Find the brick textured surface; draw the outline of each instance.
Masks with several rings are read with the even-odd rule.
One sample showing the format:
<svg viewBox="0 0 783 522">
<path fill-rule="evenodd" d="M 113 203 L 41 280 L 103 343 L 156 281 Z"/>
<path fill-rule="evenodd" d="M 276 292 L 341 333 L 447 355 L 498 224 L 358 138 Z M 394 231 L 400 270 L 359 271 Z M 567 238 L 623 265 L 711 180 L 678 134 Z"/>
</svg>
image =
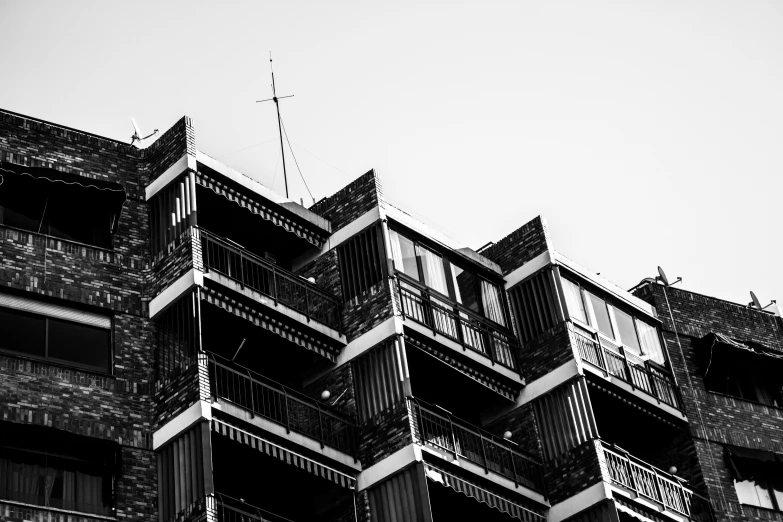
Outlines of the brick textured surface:
<svg viewBox="0 0 783 522">
<path fill-rule="evenodd" d="M 503 274 L 507 274 L 546 251 L 552 249 L 552 241 L 544 219 L 539 216 L 482 251 L 481 255 L 497 263 L 501 268 Z"/>
<path fill-rule="evenodd" d="M 383 193 L 380 179 L 374 170 L 371 170 L 331 196 L 320 200 L 309 209 L 317 214 L 330 220 L 332 224 L 332 234 L 378 205 L 383 200 Z"/>
</svg>

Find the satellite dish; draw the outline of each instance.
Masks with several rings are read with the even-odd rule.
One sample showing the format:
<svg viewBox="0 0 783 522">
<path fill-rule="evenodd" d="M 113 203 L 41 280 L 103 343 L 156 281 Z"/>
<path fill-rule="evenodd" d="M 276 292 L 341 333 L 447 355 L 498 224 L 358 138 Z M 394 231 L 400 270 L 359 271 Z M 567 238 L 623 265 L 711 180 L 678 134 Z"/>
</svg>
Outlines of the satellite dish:
<svg viewBox="0 0 783 522">
<path fill-rule="evenodd" d="M 131 145 L 137 142 L 139 147 L 144 147 L 144 140 L 151 137 L 155 135 L 159 132 L 157 128 L 149 135 L 142 137 L 142 133 L 139 128 L 134 118 L 130 118 L 132 125 L 134 129 L 134 133 L 131 139 Z"/>
<path fill-rule="evenodd" d="M 752 299 L 752 303 L 751 304 L 756 308 L 760 310 L 763 309 L 763 308 L 755 293 L 753 291 L 749 291 Z"/>
<path fill-rule="evenodd" d="M 669 286 L 669 281 L 664 271 L 661 266 L 657 266 L 658 271 L 660 280 L 665 284 L 663 285 Z"/>
</svg>

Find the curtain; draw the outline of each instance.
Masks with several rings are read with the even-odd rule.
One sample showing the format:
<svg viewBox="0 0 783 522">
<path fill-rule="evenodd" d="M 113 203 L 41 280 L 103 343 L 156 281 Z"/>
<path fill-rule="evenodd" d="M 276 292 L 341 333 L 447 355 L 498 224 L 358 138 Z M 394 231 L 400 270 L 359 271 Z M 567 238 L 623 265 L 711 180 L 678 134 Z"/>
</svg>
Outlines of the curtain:
<svg viewBox="0 0 783 522">
<path fill-rule="evenodd" d="M 481 290 L 482 302 L 485 314 L 486 317 L 501 325 L 506 326 L 506 321 L 503 309 L 502 299 L 499 288 L 495 285 L 484 280 L 481 280 Z"/>
<path fill-rule="evenodd" d="M 420 258 L 422 267 L 424 274 L 424 282 L 431 288 L 444 295 L 448 295 L 448 292 L 444 267 L 442 258 L 433 252 L 416 244 L 416 255 Z"/>
<path fill-rule="evenodd" d="M 564 278 L 561 278 L 562 285 L 567 307 L 571 317 L 576 319 L 588 325 L 587 317 L 579 286 Z"/>
<path fill-rule="evenodd" d="M 636 321 L 641 344 L 642 352 L 650 357 L 651 360 L 660 364 L 665 364 L 665 359 L 659 338 L 657 328 L 646 323 L 640 320 Z"/>
<path fill-rule="evenodd" d="M 393 259 L 395 268 L 416 280 L 420 280 L 418 271 L 415 248 L 412 241 L 393 230 L 390 230 L 390 239 Z"/>
</svg>

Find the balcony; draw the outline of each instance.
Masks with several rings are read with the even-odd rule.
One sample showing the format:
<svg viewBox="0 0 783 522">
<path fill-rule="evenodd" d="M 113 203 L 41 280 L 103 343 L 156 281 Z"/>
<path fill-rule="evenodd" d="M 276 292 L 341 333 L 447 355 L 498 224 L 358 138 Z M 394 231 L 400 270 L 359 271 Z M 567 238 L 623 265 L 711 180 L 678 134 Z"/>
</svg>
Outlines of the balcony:
<svg viewBox="0 0 783 522">
<path fill-rule="evenodd" d="M 278 515 L 243 501 L 221 493 L 216 493 L 206 498 L 207 509 L 216 515 L 219 522 L 293 522 L 291 519 Z M 352 505 L 350 509 L 338 514 L 333 514 L 324 518 L 320 517 L 318 518 L 327 522 L 351 522 L 355 520 L 355 513 Z"/>
<path fill-rule="evenodd" d="M 337 298 L 325 292 L 312 283 L 283 269 L 244 249 L 235 243 L 200 229 L 201 247 L 205 272 L 214 271 L 236 282 L 242 289 L 247 288 L 272 299 L 276 305 L 280 303 L 298 312 L 306 317 L 307 322 L 315 321 L 339 332 L 341 318 L 339 302 Z"/>
<path fill-rule="evenodd" d="M 288 388 L 244 367 L 235 364 L 213 353 L 207 352 L 211 395 L 216 398 L 230 402 L 250 412 L 254 416 L 259 416 L 285 427 L 287 433 L 292 431 L 306 436 L 319 442 L 322 448 L 328 446 L 355 457 L 357 446 L 357 437 L 356 426 L 351 420 L 308 397 Z"/>
<path fill-rule="evenodd" d="M 699 522 L 710 522 L 714 520 L 709 500 L 684 484 L 684 480 L 666 473 L 647 463 L 633 457 L 623 450 L 615 446 L 603 443 L 603 452 L 611 482 L 631 492 L 639 497 L 643 497 L 660 505 L 667 509 Z"/>
<path fill-rule="evenodd" d="M 576 326 L 575 335 L 577 349 L 582 360 L 610 375 L 630 384 L 632 388 L 637 389 L 665 404 L 678 410 L 682 410 L 682 406 L 675 383 L 671 374 L 637 357 L 620 346 L 606 340 L 599 335 L 589 333 Z"/>
<path fill-rule="evenodd" d="M 414 285 L 406 279 L 404 283 L 397 277 L 397 288 L 401 309 L 403 316 L 429 328 L 434 332 L 460 344 L 464 349 L 468 349 L 490 360 L 492 364 L 496 363 L 517 372 L 516 354 L 519 348 L 514 335 L 511 331 L 455 303 L 445 306 L 444 298 L 432 296 L 425 286 Z"/>
<path fill-rule="evenodd" d="M 540 493 L 544 492 L 543 470 L 541 465 L 532 458 L 511 447 L 513 443 L 497 437 L 459 419 L 454 417 L 447 412 L 417 399 L 410 399 L 411 409 L 415 416 L 417 442 L 454 455 L 455 459 L 464 459 L 483 468 L 486 474 L 491 472 L 511 480 L 515 485 L 521 485 Z"/>
</svg>

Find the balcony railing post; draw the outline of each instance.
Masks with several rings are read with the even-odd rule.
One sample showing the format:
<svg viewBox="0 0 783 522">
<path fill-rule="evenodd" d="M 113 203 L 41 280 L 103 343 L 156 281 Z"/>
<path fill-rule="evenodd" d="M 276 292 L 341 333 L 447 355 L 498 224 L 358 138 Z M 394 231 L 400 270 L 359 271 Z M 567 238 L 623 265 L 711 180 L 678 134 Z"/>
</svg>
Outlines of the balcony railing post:
<svg viewBox="0 0 783 522">
<path fill-rule="evenodd" d="M 286 431 L 287 435 L 291 431 L 290 426 L 290 419 L 288 403 L 288 397 L 286 387 L 282 386 L 284 397 L 284 403 L 285 423 Z"/>
<path fill-rule="evenodd" d="M 511 466 L 513 477 L 513 479 L 515 487 L 518 486 L 518 475 L 517 473 L 515 460 L 513 452 L 509 451 L 508 453 L 511 461 Z"/>
<path fill-rule="evenodd" d="M 319 432 L 319 440 L 322 450 L 325 446 L 324 441 L 323 425 L 322 416 L 322 412 L 320 407 L 320 403 L 316 402 L 316 405 L 318 410 Z"/>
<path fill-rule="evenodd" d="M 272 272 L 273 282 L 272 297 L 275 304 L 277 306 L 278 298 L 277 276 L 277 272 L 274 268 L 270 271 Z"/>
<path fill-rule="evenodd" d="M 254 392 L 254 382 L 250 374 L 250 370 L 248 368 L 247 372 L 248 378 L 248 384 L 250 388 L 251 408 L 251 418 L 255 417 L 256 411 L 255 407 Z"/>
<path fill-rule="evenodd" d="M 454 450 L 453 449 L 455 460 L 459 460 L 457 441 L 455 432 L 453 422 L 450 415 L 447 415 L 448 420 L 450 429 L 452 442 Z"/>
<path fill-rule="evenodd" d="M 306 286 L 305 289 L 305 313 L 307 320 L 308 324 L 310 321 L 310 314 L 309 295 L 309 291 Z"/>
<path fill-rule="evenodd" d="M 481 444 L 482 454 L 483 461 L 484 465 L 485 474 L 489 474 L 487 457 L 486 453 L 485 440 L 483 435 L 479 429 L 478 435 L 479 434 Z"/>
</svg>

